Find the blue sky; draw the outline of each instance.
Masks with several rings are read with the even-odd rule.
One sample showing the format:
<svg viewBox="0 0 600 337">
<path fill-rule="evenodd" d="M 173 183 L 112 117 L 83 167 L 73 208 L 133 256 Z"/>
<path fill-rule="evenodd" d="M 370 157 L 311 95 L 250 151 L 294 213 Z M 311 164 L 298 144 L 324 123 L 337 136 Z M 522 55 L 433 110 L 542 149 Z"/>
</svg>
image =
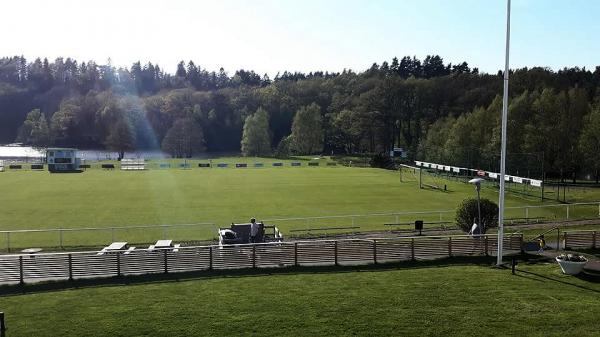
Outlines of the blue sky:
<svg viewBox="0 0 600 337">
<path fill-rule="evenodd" d="M 448 62 L 466 61 L 484 71 L 494 73 L 503 67 L 506 0 L 422 0 L 418 1 L 350 0 L 256 0 L 252 1 L 232 0 L 209 1 L 159 0 L 134 1 L 114 0 L 92 1 L 55 0 L 51 1 L 22 0 L 2 2 L 0 55 L 46 56 L 52 59 L 58 56 L 71 56 L 81 60 L 95 60 L 103 64 L 110 57 L 114 65 L 129 67 L 134 60 L 157 63 L 172 73 L 178 61 L 191 59 L 204 68 L 215 70 L 222 66 L 231 73 L 235 69 L 243 68 L 273 75 L 279 71 L 341 70 L 347 68 L 360 71 L 395 56 L 438 54 Z M 527 66 L 545 66 L 557 69 L 567 66 L 584 66 L 591 69 L 600 64 L 600 19 L 600 0 L 512 0 L 511 68 Z"/>
</svg>

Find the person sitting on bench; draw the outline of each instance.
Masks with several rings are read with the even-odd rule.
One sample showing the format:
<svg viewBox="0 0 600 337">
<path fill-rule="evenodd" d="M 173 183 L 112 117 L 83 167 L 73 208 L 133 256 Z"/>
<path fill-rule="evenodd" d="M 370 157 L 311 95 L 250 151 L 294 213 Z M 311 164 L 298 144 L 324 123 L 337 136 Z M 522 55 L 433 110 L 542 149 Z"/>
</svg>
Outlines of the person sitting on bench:
<svg viewBox="0 0 600 337">
<path fill-rule="evenodd" d="M 259 224 L 257 223 L 255 218 L 251 218 L 250 223 L 250 243 L 255 243 L 257 242 L 256 238 L 259 232 Z"/>
</svg>

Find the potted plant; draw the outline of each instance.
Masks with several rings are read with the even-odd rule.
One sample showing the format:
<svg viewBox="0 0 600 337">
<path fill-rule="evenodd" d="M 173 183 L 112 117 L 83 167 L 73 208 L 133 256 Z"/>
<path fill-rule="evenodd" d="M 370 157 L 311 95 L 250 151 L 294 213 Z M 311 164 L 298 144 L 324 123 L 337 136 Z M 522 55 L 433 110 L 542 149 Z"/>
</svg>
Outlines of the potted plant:
<svg viewBox="0 0 600 337">
<path fill-rule="evenodd" d="M 580 255 L 568 254 L 562 254 L 558 256 L 557 255 L 556 260 L 560 266 L 564 274 L 571 275 L 576 275 L 580 273 L 583 269 L 588 260 L 584 256 Z"/>
</svg>

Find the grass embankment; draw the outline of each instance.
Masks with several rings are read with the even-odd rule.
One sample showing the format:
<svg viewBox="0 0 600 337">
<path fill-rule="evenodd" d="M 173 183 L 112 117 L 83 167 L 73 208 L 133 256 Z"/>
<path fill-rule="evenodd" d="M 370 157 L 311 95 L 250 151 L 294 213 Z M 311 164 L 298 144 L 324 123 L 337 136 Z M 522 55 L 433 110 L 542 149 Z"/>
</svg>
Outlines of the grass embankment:
<svg viewBox="0 0 600 337">
<path fill-rule="evenodd" d="M 407 269 L 392 267 L 367 268 L 362 270 L 308 269 L 283 273 L 202 277 L 158 282 L 36 291 L 35 285 L 23 294 L 0 297 L 1 306 L 6 315 L 8 329 L 7 337 L 30 336 L 224 336 L 241 335 L 264 336 L 378 336 L 598 336 L 600 329 L 600 283 L 586 277 L 580 278 L 563 275 L 556 264 L 531 264 L 521 263 L 516 276 L 511 275 L 510 270 L 493 269 L 487 266 L 465 265 L 417 266 Z"/>
</svg>

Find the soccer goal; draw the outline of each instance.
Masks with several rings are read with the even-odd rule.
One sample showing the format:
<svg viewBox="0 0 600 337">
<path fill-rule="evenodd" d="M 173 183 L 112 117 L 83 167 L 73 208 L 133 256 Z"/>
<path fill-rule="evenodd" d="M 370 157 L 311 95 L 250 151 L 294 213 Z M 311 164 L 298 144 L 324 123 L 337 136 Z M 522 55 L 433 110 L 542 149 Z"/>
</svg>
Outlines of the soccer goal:
<svg viewBox="0 0 600 337">
<path fill-rule="evenodd" d="M 398 169 L 401 183 L 408 183 L 412 182 L 415 183 L 419 183 L 420 177 L 419 179 L 421 168 L 413 166 L 403 164 L 399 164 Z"/>
</svg>

